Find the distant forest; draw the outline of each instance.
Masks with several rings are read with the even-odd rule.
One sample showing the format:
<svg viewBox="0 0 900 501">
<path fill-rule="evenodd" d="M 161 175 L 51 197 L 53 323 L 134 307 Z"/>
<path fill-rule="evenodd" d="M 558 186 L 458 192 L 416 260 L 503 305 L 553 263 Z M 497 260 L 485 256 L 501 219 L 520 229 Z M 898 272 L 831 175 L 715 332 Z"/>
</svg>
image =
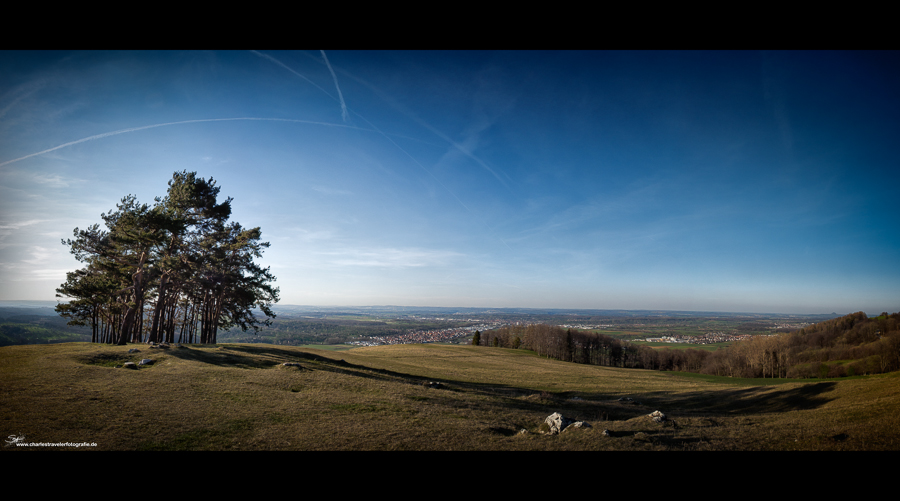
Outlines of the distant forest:
<svg viewBox="0 0 900 501">
<path fill-rule="evenodd" d="M 91 341 L 91 331 L 89 327 L 67 325 L 66 319 L 61 318 L 48 308 L 18 308 L 0 307 L 0 346 L 24 344 L 37 344 Z"/>
<path fill-rule="evenodd" d="M 881 373 L 900 370 L 900 313 L 884 313 L 871 319 L 861 311 L 846 316 L 822 322 L 788 333 L 755 336 L 715 351 L 695 349 L 656 349 L 631 343 L 593 332 L 545 325 L 511 326 L 479 333 L 478 345 L 530 349 L 542 356 L 577 363 L 607 366 L 679 371 L 748 378 L 791 378 L 838 377 Z"/>
</svg>

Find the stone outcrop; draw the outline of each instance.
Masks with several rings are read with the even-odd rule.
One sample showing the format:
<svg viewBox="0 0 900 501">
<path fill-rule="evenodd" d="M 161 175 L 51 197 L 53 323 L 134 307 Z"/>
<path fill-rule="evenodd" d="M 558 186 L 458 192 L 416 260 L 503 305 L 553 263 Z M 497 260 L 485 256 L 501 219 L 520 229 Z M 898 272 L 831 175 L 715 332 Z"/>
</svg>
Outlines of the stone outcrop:
<svg viewBox="0 0 900 501">
<path fill-rule="evenodd" d="M 570 428 L 591 428 L 591 425 L 582 421 L 577 421 L 567 418 L 557 412 L 545 418 L 545 424 L 550 429 L 547 431 L 542 431 L 547 434 L 555 435 Z"/>
</svg>

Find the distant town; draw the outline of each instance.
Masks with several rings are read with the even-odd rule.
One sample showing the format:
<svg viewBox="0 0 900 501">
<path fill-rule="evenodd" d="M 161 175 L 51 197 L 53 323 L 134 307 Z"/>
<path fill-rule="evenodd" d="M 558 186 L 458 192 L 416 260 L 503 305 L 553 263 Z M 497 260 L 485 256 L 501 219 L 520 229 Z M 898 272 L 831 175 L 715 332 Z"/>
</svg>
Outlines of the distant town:
<svg viewBox="0 0 900 501">
<path fill-rule="evenodd" d="M 268 343 L 282 345 L 322 344 L 326 345 L 371 346 L 422 343 L 442 343 L 467 344 L 476 330 L 483 332 L 514 325 L 545 324 L 586 331 L 607 332 L 612 336 L 626 341 L 696 344 L 730 343 L 758 335 L 768 335 L 796 330 L 834 316 L 828 315 L 766 314 L 605 310 L 565 310 L 499 309 L 381 306 L 371 307 L 308 307 L 292 305 L 272 307 L 278 314 L 270 326 L 264 327 L 257 333 L 238 329 L 224 330 L 219 333 L 219 342 L 236 343 Z M 55 310 L 56 301 L 0 301 L 0 345 L 91 340 L 90 327 L 69 325 Z"/>
<path fill-rule="evenodd" d="M 703 344 L 711 344 L 737 341 L 751 338 L 754 335 L 748 334 L 728 334 L 720 332 L 711 332 L 700 335 L 677 335 L 658 337 L 649 337 L 641 339 L 635 339 L 635 341 L 651 342 L 670 343 Z"/>
<path fill-rule="evenodd" d="M 473 335 L 475 331 L 482 331 L 499 328 L 509 323 L 499 322 L 485 323 L 473 326 L 426 330 L 421 330 L 388 336 L 374 336 L 361 340 L 355 340 L 346 342 L 345 344 L 360 346 L 371 346 L 401 344 L 434 343 L 438 342 L 443 343 L 454 342 L 454 340 L 466 339 Z"/>
</svg>

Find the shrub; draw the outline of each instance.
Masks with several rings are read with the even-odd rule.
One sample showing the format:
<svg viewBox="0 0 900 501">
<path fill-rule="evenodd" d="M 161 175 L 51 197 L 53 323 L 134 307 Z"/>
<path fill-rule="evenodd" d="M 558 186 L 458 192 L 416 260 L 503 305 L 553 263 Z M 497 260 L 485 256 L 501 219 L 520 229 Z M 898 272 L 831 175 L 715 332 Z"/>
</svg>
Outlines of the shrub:
<svg viewBox="0 0 900 501">
<path fill-rule="evenodd" d="M 841 377 L 846 377 L 847 373 L 845 366 L 842 364 L 836 364 L 830 366 L 826 376 L 830 378 Z"/>
</svg>

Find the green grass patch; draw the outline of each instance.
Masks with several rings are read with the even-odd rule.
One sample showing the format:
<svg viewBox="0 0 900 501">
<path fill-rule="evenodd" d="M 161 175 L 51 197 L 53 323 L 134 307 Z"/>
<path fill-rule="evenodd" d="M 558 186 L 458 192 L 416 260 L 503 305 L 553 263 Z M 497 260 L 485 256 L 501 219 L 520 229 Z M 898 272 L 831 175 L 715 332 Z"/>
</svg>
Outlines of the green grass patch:
<svg viewBox="0 0 900 501">
<path fill-rule="evenodd" d="M 330 409 L 334 411 L 356 413 L 362 413 L 377 412 L 385 408 L 376 405 L 355 403 L 351 403 L 349 404 L 331 404 Z"/>
<path fill-rule="evenodd" d="M 254 426 L 252 420 L 243 419 L 226 422 L 219 426 L 208 428 L 203 428 L 177 435 L 171 439 L 138 444 L 136 450 L 147 451 L 172 451 L 195 450 L 225 450 L 239 448 L 241 438 L 247 436 L 252 430 Z"/>
</svg>

